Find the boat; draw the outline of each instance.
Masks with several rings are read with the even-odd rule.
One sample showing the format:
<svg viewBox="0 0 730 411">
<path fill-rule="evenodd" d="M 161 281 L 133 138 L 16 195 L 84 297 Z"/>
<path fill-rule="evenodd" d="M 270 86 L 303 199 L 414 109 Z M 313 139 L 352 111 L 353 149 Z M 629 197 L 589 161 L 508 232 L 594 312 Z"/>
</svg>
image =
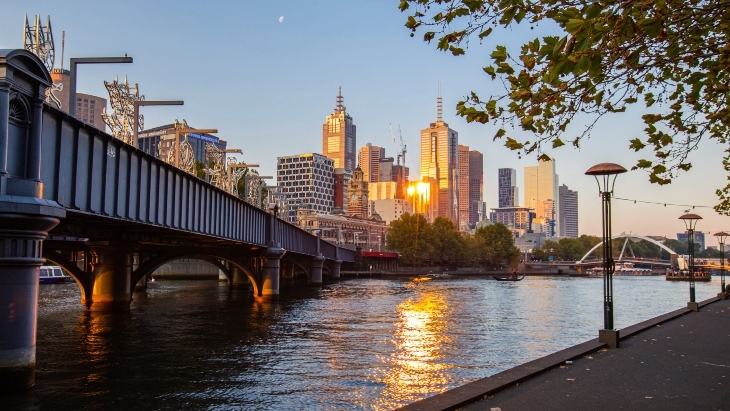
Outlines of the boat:
<svg viewBox="0 0 730 411">
<path fill-rule="evenodd" d="M 520 281 L 525 278 L 525 275 L 519 276 L 515 274 L 513 274 L 507 277 L 500 277 L 496 275 L 493 275 L 493 278 L 498 281 Z"/>
<path fill-rule="evenodd" d="M 689 281 L 693 279 L 695 282 L 711 281 L 711 277 L 709 272 L 703 271 L 696 271 L 692 274 L 694 278 L 691 278 L 688 270 L 670 269 L 666 271 L 666 277 L 665 277 L 667 281 Z"/>
<path fill-rule="evenodd" d="M 53 284 L 72 281 L 72 277 L 65 274 L 60 266 L 40 266 L 39 284 Z"/>
</svg>

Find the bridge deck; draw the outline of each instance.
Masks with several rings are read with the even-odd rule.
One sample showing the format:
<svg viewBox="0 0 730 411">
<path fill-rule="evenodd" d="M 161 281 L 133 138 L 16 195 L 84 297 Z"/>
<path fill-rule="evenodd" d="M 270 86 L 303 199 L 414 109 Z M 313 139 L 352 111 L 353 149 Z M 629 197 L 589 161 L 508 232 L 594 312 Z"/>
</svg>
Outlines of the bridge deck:
<svg viewBox="0 0 730 411">
<path fill-rule="evenodd" d="M 52 107 L 45 104 L 42 137 L 41 179 L 44 183 L 43 197 L 57 202 L 67 210 L 67 218 L 51 234 L 113 239 L 126 238 L 160 244 L 202 245 L 243 245 L 250 248 L 267 246 L 272 238 L 289 252 L 313 256 L 317 254 L 317 237 L 278 218 L 272 223 L 270 214 L 242 200 L 119 140 Z M 354 253 L 321 240 L 320 251 L 326 258 L 354 262 Z"/>
</svg>

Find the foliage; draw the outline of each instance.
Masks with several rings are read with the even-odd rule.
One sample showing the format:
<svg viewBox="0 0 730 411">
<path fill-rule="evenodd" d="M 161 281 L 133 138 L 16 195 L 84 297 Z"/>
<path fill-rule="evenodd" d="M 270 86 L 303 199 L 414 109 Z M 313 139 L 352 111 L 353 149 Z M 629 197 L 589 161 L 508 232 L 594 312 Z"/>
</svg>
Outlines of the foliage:
<svg viewBox="0 0 730 411">
<path fill-rule="evenodd" d="M 460 261 L 464 261 L 468 259 L 468 250 L 461 234 L 454 223 L 450 220 L 442 217 L 437 217 L 432 224 L 434 253 L 432 260 L 440 262 L 443 264 L 450 265 Z"/>
<path fill-rule="evenodd" d="M 386 241 L 389 248 L 396 250 L 400 253 L 401 260 L 404 265 L 421 266 L 426 258 L 434 254 L 435 249 L 433 245 L 433 229 L 422 214 L 411 215 L 407 213 L 397 219 L 390 222 L 390 229 Z"/>
<path fill-rule="evenodd" d="M 555 34 L 527 42 L 518 52 L 499 45 L 491 54 L 492 64 L 482 68 L 486 74 L 501 81 L 505 89 L 504 94 L 482 98 L 474 91 L 456 106 L 457 112 L 469 122 L 498 123 L 502 126 L 493 138 L 503 138 L 507 147 L 522 154 L 537 153 L 544 159 L 546 146 L 556 148 L 569 143 L 578 148 L 582 139 L 589 137 L 596 121 L 606 114 L 622 112 L 629 106 L 641 101 L 646 106 L 644 137 L 631 139 L 629 148 L 638 151 L 647 148 L 653 151 L 654 160 L 640 159 L 633 168 L 648 170 L 651 183 L 668 184 L 679 173 L 692 168 L 687 156 L 706 136 L 726 145 L 730 118 L 728 92 L 730 88 L 730 0 L 610 0 L 596 1 L 548 0 L 401 0 L 399 8 L 410 13 L 405 24 L 413 33 L 424 28 L 423 41 L 437 40 L 437 48 L 457 56 L 465 53 L 470 40 L 477 39 L 481 42 L 491 36 L 494 29 L 532 26 L 547 22 L 548 28 L 555 26 Z M 721 200 L 715 210 L 730 215 L 730 184 L 716 191 Z M 573 136 L 567 135 L 569 124 L 584 113 L 593 119 Z M 534 140 L 521 141 L 508 135 L 507 126 L 516 125 L 535 136 Z M 730 173 L 730 147 L 722 164 Z"/>
<path fill-rule="evenodd" d="M 519 263 L 520 253 L 519 249 L 514 246 L 514 240 L 512 232 L 501 223 L 497 223 L 476 229 L 475 236 L 480 245 L 476 248 L 480 252 L 479 257 L 481 262 L 488 266 L 497 267 L 503 264 L 514 268 Z"/>
<path fill-rule="evenodd" d="M 550 240 L 546 240 L 540 248 L 533 250 L 532 258 L 537 260 L 548 261 L 551 255 L 558 261 L 575 261 L 579 260 L 592 248 L 602 240 L 598 237 L 585 235 L 582 235 L 578 238 L 562 238 L 557 241 Z"/>
</svg>

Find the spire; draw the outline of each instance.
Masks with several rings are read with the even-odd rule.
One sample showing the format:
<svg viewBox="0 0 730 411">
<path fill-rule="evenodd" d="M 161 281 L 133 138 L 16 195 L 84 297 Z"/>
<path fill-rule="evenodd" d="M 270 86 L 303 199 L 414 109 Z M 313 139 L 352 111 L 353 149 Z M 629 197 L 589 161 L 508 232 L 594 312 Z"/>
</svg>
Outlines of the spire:
<svg viewBox="0 0 730 411">
<path fill-rule="evenodd" d="M 339 88 L 338 95 L 336 99 L 337 103 L 336 104 L 335 112 L 342 112 L 346 110 L 346 108 L 343 104 L 343 97 L 341 93 L 341 85 Z"/>
<path fill-rule="evenodd" d="M 442 118 L 442 105 L 441 88 L 440 81 L 438 84 L 437 110 L 437 121 L 443 121 Z"/>
</svg>

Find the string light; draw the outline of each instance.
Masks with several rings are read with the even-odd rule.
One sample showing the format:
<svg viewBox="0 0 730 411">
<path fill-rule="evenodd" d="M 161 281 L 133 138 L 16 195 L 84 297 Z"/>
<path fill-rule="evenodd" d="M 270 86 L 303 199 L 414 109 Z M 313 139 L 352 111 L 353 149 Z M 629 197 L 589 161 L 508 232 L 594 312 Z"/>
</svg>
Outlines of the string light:
<svg viewBox="0 0 730 411">
<path fill-rule="evenodd" d="M 703 208 L 715 208 L 712 206 L 698 205 L 676 204 L 668 203 L 656 202 L 641 200 L 622 198 L 617 197 L 613 197 L 614 200 L 631 201 L 635 204 L 639 203 L 650 204 L 662 205 L 665 207 L 670 206 L 687 207 L 691 207 L 691 209 L 695 209 L 696 207 Z"/>
</svg>

